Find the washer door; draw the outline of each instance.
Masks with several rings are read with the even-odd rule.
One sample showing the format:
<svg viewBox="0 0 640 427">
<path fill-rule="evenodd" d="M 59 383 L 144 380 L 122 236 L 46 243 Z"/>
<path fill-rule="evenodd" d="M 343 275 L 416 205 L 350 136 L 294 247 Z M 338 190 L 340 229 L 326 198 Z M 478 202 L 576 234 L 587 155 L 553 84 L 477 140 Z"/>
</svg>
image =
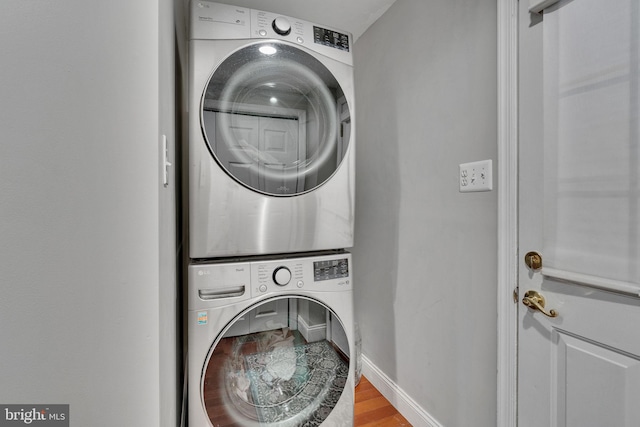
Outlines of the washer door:
<svg viewBox="0 0 640 427">
<path fill-rule="evenodd" d="M 350 112 L 343 91 L 331 72 L 317 59 L 297 47 L 284 43 L 271 41 L 257 43 L 243 48 L 229 55 L 212 73 L 202 98 L 201 127 L 210 152 L 223 169 L 236 181 L 257 192 L 275 196 L 292 196 L 310 191 L 326 182 L 339 167 L 349 143 L 350 131 Z"/>
<path fill-rule="evenodd" d="M 203 370 L 202 385 L 203 404 L 212 425 L 237 426 L 319 426 L 336 407 L 346 386 L 349 369 L 349 347 L 346 333 L 338 317 L 327 307 L 317 301 L 303 297 L 267 299 L 235 318 L 216 339 L 210 351 Z"/>
</svg>

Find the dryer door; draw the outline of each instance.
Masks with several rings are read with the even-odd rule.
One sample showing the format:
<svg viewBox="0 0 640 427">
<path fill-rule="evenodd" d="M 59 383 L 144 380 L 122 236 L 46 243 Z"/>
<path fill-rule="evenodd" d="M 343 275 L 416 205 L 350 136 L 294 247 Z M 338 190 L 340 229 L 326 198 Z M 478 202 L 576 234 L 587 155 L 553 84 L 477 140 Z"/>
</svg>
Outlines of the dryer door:
<svg viewBox="0 0 640 427">
<path fill-rule="evenodd" d="M 202 403 L 212 426 L 319 426 L 330 416 L 332 425 L 353 425 L 353 397 L 351 393 L 343 393 L 347 387 L 353 387 L 353 381 L 348 380 L 350 359 L 347 335 L 341 322 L 333 311 L 315 300 L 304 297 L 273 298 L 261 302 L 237 316 L 215 340 L 202 371 L 201 391 Z M 240 327 L 236 322 L 250 322 Z"/>
<path fill-rule="evenodd" d="M 331 72 L 316 58 L 299 48 L 285 43 L 270 41 L 256 43 L 234 52 L 221 62 L 211 75 L 202 98 L 201 122 L 202 130 L 210 152 L 222 168 L 236 181 L 257 192 L 277 196 L 292 196 L 310 191 L 326 182 L 339 167 L 349 144 L 351 115 L 341 87 Z"/>
</svg>

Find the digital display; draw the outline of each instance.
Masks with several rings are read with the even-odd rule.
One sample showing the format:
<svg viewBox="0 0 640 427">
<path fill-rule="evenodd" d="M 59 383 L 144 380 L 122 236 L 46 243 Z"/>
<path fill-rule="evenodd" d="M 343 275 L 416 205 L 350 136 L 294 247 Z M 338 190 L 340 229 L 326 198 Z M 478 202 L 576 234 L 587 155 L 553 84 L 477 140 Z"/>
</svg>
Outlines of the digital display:
<svg viewBox="0 0 640 427">
<path fill-rule="evenodd" d="M 314 26 L 314 43 L 327 46 L 346 51 L 349 51 L 349 39 L 348 35 L 335 31 L 319 27 Z"/>
<path fill-rule="evenodd" d="M 314 262 L 314 281 L 321 281 L 349 277 L 349 271 L 348 260 L 346 259 L 320 261 Z"/>
</svg>

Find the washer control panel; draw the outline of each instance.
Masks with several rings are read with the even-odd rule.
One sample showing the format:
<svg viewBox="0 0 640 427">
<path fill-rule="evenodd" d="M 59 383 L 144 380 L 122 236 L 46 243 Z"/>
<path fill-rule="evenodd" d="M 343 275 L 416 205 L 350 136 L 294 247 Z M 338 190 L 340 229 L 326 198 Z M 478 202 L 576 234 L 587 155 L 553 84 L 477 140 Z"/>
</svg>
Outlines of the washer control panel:
<svg viewBox="0 0 640 427">
<path fill-rule="evenodd" d="M 274 283 L 280 286 L 286 286 L 290 281 L 292 277 L 291 271 L 286 267 L 282 266 L 275 269 L 273 275 L 273 279 Z"/>
<path fill-rule="evenodd" d="M 341 259 L 318 261 L 314 261 L 314 281 L 320 281 L 329 280 L 349 277 L 349 264 L 347 258 Z"/>
<path fill-rule="evenodd" d="M 272 22 L 272 27 L 275 32 L 280 35 L 285 36 L 290 34 L 291 30 L 291 25 L 288 19 L 281 16 L 277 16 Z"/>
<path fill-rule="evenodd" d="M 255 261 L 251 263 L 251 290 L 252 296 L 262 295 L 271 292 L 279 292 L 287 290 L 303 289 L 317 291 L 331 291 L 350 290 L 352 285 L 350 273 L 351 255 L 346 253 L 298 258 L 290 258 L 262 261 Z"/>
<path fill-rule="evenodd" d="M 351 253 L 343 252 L 309 256 L 254 260 L 247 259 L 229 262 L 200 263 L 188 265 L 188 276 L 189 298 L 188 305 L 190 310 L 222 306 L 251 298 L 271 294 L 304 292 L 302 291 L 327 292 L 352 291 Z"/>
</svg>

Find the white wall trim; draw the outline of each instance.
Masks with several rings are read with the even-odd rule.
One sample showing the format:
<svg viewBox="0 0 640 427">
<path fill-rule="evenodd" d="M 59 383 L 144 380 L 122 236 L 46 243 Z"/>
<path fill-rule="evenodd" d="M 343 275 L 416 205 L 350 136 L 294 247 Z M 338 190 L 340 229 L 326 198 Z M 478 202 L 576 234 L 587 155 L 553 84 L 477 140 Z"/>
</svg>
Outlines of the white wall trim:
<svg viewBox="0 0 640 427">
<path fill-rule="evenodd" d="M 419 405 L 403 390 L 366 357 L 362 354 L 362 373 L 391 404 L 415 427 L 443 427 L 438 421 Z"/>
<path fill-rule="evenodd" d="M 326 330 L 327 332 L 327 324 L 325 323 L 310 326 L 300 314 L 297 317 L 298 326 L 298 330 L 303 336 L 307 342 L 314 342 L 326 339 L 327 337 Z"/>
<path fill-rule="evenodd" d="M 529 11 L 533 13 L 539 13 L 543 11 L 544 9 L 549 7 L 560 1 L 558 0 L 530 0 L 529 2 L 530 8 L 529 6 Z"/>
<path fill-rule="evenodd" d="M 517 237 L 518 227 L 517 219 L 518 183 L 518 56 L 518 0 L 498 0 L 498 166 L 498 285 L 497 306 L 498 310 L 497 387 L 497 427 L 512 427 L 517 425 L 517 338 L 518 322 L 517 313 L 518 305 L 513 299 L 513 291 L 517 287 L 518 245 Z"/>
</svg>

